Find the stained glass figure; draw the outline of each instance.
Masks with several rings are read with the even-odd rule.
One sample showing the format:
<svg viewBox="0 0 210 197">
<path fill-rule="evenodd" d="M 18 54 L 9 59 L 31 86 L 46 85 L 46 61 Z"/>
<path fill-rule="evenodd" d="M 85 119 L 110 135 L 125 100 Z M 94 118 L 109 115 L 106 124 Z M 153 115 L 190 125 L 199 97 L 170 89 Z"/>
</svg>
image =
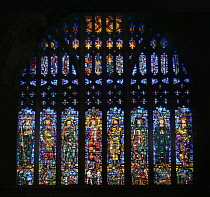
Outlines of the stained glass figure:
<svg viewBox="0 0 210 197">
<path fill-rule="evenodd" d="M 107 111 L 107 181 L 108 185 L 124 185 L 124 111 L 120 108 L 114 107 Z"/>
<path fill-rule="evenodd" d="M 57 113 L 53 109 L 47 108 L 40 112 L 40 129 L 39 150 L 39 184 L 44 185 L 55 185 L 56 183 L 56 149 L 57 129 L 57 124 L 56 126 L 57 120 Z"/>
<path fill-rule="evenodd" d="M 148 183 L 148 169 L 149 165 L 148 160 L 148 112 L 144 108 L 138 107 L 134 108 L 131 112 L 131 167 L 132 185 L 147 185 Z"/>
<path fill-rule="evenodd" d="M 61 138 L 61 171 L 62 175 L 61 180 L 61 184 L 64 185 L 78 184 L 78 118 L 79 112 L 74 109 L 70 107 L 62 111 L 62 115 L 61 117 L 62 121 Z"/>
<path fill-rule="evenodd" d="M 85 143 L 86 141 L 85 150 L 85 180 L 86 184 L 95 185 L 101 185 L 102 183 L 102 132 L 102 111 L 101 111 L 97 109 L 93 108 L 86 111 L 85 116 L 86 120 L 85 121 L 85 125 L 86 130 L 85 134 L 86 138 Z"/>
<path fill-rule="evenodd" d="M 192 126 L 192 111 L 187 107 L 182 106 L 184 107 L 179 107 L 175 112 L 175 118 L 176 138 L 176 172 L 177 184 L 183 185 L 186 184 L 192 184 L 193 182 L 193 147 Z"/>
<path fill-rule="evenodd" d="M 170 185 L 171 183 L 171 144 L 170 123 L 170 112 L 168 109 L 161 107 L 157 107 L 153 112 L 153 153 L 154 159 L 153 157 L 154 167 L 154 183 L 158 185 Z"/>
<path fill-rule="evenodd" d="M 34 183 L 34 167 L 35 137 L 35 113 L 36 112 L 31 109 L 27 108 L 26 109 L 22 109 L 18 114 L 18 135 L 17 140 L 18 138 L 17 147 L 17 184 L 20 185 L 33 185 Z"/>
</svg>

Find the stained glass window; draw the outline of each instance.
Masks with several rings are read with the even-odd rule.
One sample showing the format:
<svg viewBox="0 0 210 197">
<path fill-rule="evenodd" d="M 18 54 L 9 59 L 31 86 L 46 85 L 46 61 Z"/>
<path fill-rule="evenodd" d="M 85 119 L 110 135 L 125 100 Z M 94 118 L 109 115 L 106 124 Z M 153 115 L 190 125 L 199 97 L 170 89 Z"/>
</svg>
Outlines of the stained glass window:
<svg viewBox="0 0 210 197">
<path fill-rule="evenodd" d="M 149 166 L 148 153 L 148 112 L 144 108 L 136 107 L 138 108 L 134 108 L 131 112 L 131 169 L 132 181 L 132 185 L 147 185 L 148 183 Z"/>
<path fill-rule="evenodd" d="M 179 107 L 175 112 L 175 117 L 176 145 L 176 169 L 177 177 L 176 175 L 177 180 L 177 184 L 183 185 L 184 184 L 188 184 L 193 182 L 193 144 L 192 123 L 192 112 L 189 108 L 185 107 Z"/>
<path fill-rule="evenodd" d="M 62 113 L 62 117 L 61 115 L 62 120 L 61 141 L 61 171 L 62 175 L 61 180 L 62 185 L 78 184 L 78 122 L 78 111 L 72 108 L 66 108 Z"/>
<path fill-rule="evenodd" d="M 102 175 L 101 177 L 102 171 L 102 112 L 93 108 L 94 109 L 89 109 L 85 114 L 86 131 L 85 135 L 86 135 L 85 155 L 85 175 L 86 179 L 85 180 L 86 184 L 95 185 L 101 185 L 102 183 Z"/>
<path fill-rule="evenodd" d="M 162 185 L 162 184 L 166 185 L 171 184 L 171 142 L 170 121 L 170 111 L 165 108 L 161 107 L 157 107 L 153 112 L 153 146 L 154 154 L 153 152 L 154 158 L 154 180 L 155 184 Z"/>
<path fill-rule="evenodd" d="M 35 113 L 36 112 L 31 109 L 27 108 L 26 109 L 22 109 L 18 114 L 18 120 L 19 118 L 18 127 L 18 134 L 17 155 L 17 171 L 18 177 L 17 181 L 19 185 L 33 185 L 34 181 L 34 161 L 35 141 Z"/>
<path fill-rule="evenodd" d="M 40 114 L 40 129 L 39 150 L 39 184 L 48 185 L 55 185 L 56 183 L 56 150 L 57 130 L 56 124 L 57 120 L 57 117 L 56 112 L 52 109 L 48 108 L 43 110 Z"/>
<path fill-rule="evenodd" d="M 119 108 L 115 107 L 110 109 L 107 113 L 107 181 L 109 185 L 124 185 L 124 170 L 125 172 L 124 165 L 124 111 Z"/>
<path fill-rule="evenodd" d="M 191 81 L 187 68 L 182 63 L 182 59 L 178 52 L 174 50 L 164 35 L 158 34 L 136 17 L 129 17 L 125 14 L 104 14 L 94 14 L 73 16 L 63 24 L 44 38 L 28 59 L 20 77 L 19 90 L 19 103 L 17 133 L 17 185 L 49 185 L 74 187 L 80 185 L 86 185 L 86 187 L 113 185 L 177 185 L 193 184 L 194 168 L 193 139 L 193 114 L 191 100 Z"/>
</svg>

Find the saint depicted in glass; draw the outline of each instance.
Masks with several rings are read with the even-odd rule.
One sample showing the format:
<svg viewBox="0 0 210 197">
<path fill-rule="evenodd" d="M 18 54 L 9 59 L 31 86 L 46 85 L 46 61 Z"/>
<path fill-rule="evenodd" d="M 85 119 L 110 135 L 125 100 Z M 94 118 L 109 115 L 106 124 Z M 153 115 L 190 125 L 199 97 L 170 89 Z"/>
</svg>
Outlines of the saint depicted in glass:
<svg viewBox="0 0 210 197">
<path fill-rule="evenodd" d="M 124 183 L 124 127 L 123 122 L 124 116 L 123 118 L 124 112 L 120 109 L 118 109 L 115 107 L 108 112 L 108 120 L 107 124 L 108 128 L 107 133 L 107 160 L 108 164 L 107 171 L 108 175 L 107 180 L 109 185 L 123 185 Z"/>
<path fill-rule="evenodd" d="M 148 116 L 147 112 L 148 111 L 143 108 L 139 107 L 135 108 L 131 111 L 131 167 L 132 185 L 144 185 L 148 184 L 148 133 Z"/>
<path fill-rule="evenodd" d="M 154 120 L 153 137 L 154 157 L 154 172 L 155 184 L 171 184 L 171 144 L 170 123 L 170 113 L 167 109 L 160 107 L 161 108 L 156 108 L 153 113 Z"/>
<path fill-rule="evenodd" d="M 86 112 L 86 159 L 85 157 L 86 163 L 86 171 L 85 169 L 86 175 L 86 184 L 95 185 L 101 185 L 102 183 L 102 178 L 101 174 L 102 170 L 102 112 L 93 108 Z"/>
</svg>

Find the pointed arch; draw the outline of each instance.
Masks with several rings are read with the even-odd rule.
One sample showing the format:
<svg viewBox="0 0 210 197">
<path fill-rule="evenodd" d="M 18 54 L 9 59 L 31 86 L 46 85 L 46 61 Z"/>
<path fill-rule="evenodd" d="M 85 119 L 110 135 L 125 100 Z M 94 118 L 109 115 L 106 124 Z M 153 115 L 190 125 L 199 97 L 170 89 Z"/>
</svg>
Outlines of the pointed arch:
<svg viewBox="0 0 210 197">
<path fill-rule="evenodd" d="M 193 141 L 190 78 L 185 68 L 181 63 L 179 54 L 171 48 L 165 37 L 154 32 L 140 21 L 125 14 L 86 14 L 73 15 L 43 39 L 38 48 L 35 49 L 23 71 L 19 85 L 19 102 L 17 160 L 17 185 L 79 185 L 83 184 L 92 185 L 147 185 L 151 184 L 162 185 L 188 184 L 193 183 Z M 32 119 L 26 123 L 31 125 L 33 131 L 31 137 L 27 136 L 21 129 L 26 118 Z M 23 146 L 26 137 L 30 137 L 30 146 L 26 145 L 28 152 L 33 153 L 34 157 L 30 159 L 26 157 L 27 153 Z M 185 116 L 186 128 L 181 121 Z"/>
</svg>

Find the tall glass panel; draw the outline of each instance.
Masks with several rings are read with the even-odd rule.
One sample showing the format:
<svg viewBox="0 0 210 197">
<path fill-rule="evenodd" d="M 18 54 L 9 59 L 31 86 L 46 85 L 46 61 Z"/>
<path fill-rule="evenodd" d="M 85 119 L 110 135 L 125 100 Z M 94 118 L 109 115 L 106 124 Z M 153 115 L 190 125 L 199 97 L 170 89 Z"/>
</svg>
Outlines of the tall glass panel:
<svg viewBox="0 0 210 197">
<path fill-rule="evenodd" d="M 47 108 L 40 112 L 40 129 L 39 150 L 39 184 L 46 185 L 55 185 L 56 183 L 56 150 L 57 130 L 57 124 L 56 126 L 57 120 L 57 114 L 55 110 L 54 112 L 54 109 Z"/>
<path fill-rule="evenodd" d="M 70 107 L 65 109 L 62 112 L 62 117 L 61 115 L 62 122 L 61 127 L 62 125 L 61 134 L 61 171 L 62 175 L 61 180 L 61 184 L 63 185 L 78 184 L 78 123 L 79 125 L 78 116 L 79 112 Z"/>
<path fill-rule="evenodd" d="M 107 179 L 108 185 L 124 185 L 124 133 L 124 111 L 120 108 L 114 107 L 107 111 Z"/>
<path fill-rule="evenodd" d="M 34 165 L 35 137 L 35 113 L 36 112 L 31 109 L 27 108 L 26 109 L 22 109 L 18 114 L 18 133 L 17 140 L 18 138 L 17 147 L 17 184 L 20 185 L 33 185 L 34 183 Z"/>
<path fill-rule="evenodd" d="M 177 184 L 183 185 L 184 184 L 192 184 L 193 182 L 193 148 L 192 119 L 192 111 L 187 107 L 179 107 L 175 112 L 175 118 L 176 138 L 176 172 Z"/>
<path fill-rule="evenodd" d="M 170 112 L 167 108 L 161 107 L 156 107 L 156 108 L 153 112 L 153 149 L 154 175 L 154 183 L 158 185 L 170 185 L 171 183 L 171 144 L 170 123 Z"/>
<path fill-rule="evenodd" d="M 85 180 L 86 184 L 95 185 L 101 185 L 102 183 L 102 175 L 101 177 L 102 169 L 102 111 L 101 111 L 97 109 L 93 108 L 86 111 L 85 116 L 85 129 L 86 127 L 85 136 L 86 140 L 85 141 Z"/>
<path fill-rule="evenodd" d="M 146 109 L 139 107 L 135 107 L 131 112 L 131 167 L 132 185 L 147 185 L 148 183 L 148 173 L 149 169 L 148 156 L 148 113 Z"/>
</svg>

